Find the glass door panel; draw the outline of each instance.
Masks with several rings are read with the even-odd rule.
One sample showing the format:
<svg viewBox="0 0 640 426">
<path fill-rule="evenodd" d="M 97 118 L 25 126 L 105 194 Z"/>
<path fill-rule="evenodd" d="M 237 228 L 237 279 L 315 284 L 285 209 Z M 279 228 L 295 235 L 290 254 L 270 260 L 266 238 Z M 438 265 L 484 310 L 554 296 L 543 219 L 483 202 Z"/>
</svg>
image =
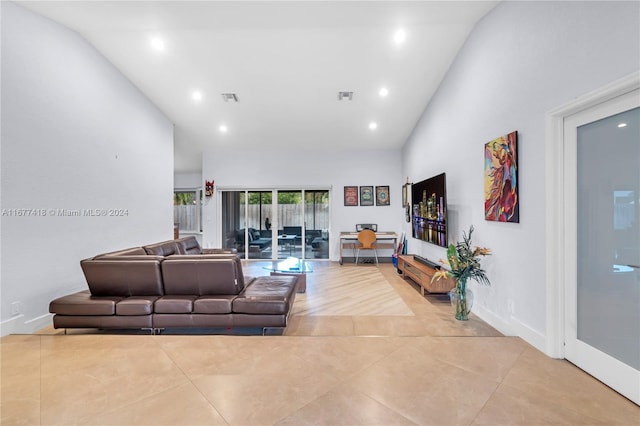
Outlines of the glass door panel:
<svg viewBox="0 0 640 426">
<path fill-rule="evenodd" d="M 325 190 L 311 190 L 305 192 L 305 212 L 306 236 L 305 252 L 307 258 L 328 259 L 329 255 L 329 191 Z"/>
<path fill-rule="evenodd" d="M 277 259 L 283 259 L 289 257 L 295 257 L 302 258 L 304 254 L 304 231 L 303 214 L 302 191 L 277 191 L 278 233 L 278 252 Z"/>
<path fill-rule="evenodd" d="M 239 256 L 246 259 L 246 242 L 247 236 L 245 232 L 245 210 L 244 205 L 245 195 L 245 191 L 222 191 L 221 194 L 222 213 L 221 211 L 222 248 L 237 248 Z"/>
<path fill-rule="evenodd" d="M 638 207 L 640 188 L 640 108 L 632 110 L 578 127 L 578 234 L 577 338 L 595 348 L 614 357 L 640 371 L 640 220 L 640 211 Z M 622 122 L 626 126 L 618 127 Z"/>
<path fill-rule="evenodd" d="M 635 91 L 587 109 L 565 119 L 565 188 L 566 196 L 564 206 L 568 224 L 565 228 L 565 236 L 568 246 L 565 252 L 566 270 L 565 295 L 565 358 L 635 402 L 640 403 L 640 212 L 638 206 L 640 202 L 640 94 Z"/>
<path fill-rule="evenodd" d="M 271 230 L 272 206 L 272 191 L 249 191 L 247 201 L 247 215 L 248 249 L 248 259 L 271 259 L 273 250 Z"/>
</svg>

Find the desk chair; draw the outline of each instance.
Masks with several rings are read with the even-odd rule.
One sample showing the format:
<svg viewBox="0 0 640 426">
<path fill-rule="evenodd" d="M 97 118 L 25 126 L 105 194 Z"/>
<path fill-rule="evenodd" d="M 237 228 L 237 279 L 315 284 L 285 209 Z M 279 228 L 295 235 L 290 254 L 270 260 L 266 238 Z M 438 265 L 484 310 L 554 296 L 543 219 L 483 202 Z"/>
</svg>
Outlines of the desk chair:
<svg viewBox="0 0 640 426">
<path fill-rule="evenodd" d="M 358 233 L 358 240 L 361 244 L 357 247 L 356 260 L 356 265 L 358 262 L 359 255 L 361 250 L 373 250 L 377 266 L 378 262 L 377 251 L 375 246 L 377 238 L 375 232 L 369 229 L 364 229 Z"/>
</svg>

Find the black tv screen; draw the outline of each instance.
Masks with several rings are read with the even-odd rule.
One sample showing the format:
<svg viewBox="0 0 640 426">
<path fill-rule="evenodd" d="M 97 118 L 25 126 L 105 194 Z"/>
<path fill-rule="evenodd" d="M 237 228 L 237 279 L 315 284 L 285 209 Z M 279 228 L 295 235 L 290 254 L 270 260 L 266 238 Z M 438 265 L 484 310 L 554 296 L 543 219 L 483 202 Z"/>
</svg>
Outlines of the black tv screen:
<svg viewBox="0 0 640 426">
<path fill-rule="evenodd" d="M 413 237 L 443 247 L 447 247 L 448 243 L 447 228 L 447 209 L 446 178 L 445 173 L 443 173 L 412 185 L 411 193 L 413 232 Z"/>
</svg>

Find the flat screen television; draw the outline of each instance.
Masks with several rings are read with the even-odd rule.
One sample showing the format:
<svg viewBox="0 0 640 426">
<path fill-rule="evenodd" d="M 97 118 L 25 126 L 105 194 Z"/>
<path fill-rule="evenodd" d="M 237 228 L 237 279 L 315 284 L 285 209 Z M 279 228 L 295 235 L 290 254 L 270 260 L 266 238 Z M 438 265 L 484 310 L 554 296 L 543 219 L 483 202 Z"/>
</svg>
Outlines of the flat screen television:
<svg viewBox="0 0 640 426">
<path fill-rule="evenodd" d="M 446 176 L 444 172 L 440 174 L 413 184 L 411 188 L 412 218 L 412 237 L 443 247 L 447 247 L 448 243 L 447 220 L 447 209 Z"/>
</svg>

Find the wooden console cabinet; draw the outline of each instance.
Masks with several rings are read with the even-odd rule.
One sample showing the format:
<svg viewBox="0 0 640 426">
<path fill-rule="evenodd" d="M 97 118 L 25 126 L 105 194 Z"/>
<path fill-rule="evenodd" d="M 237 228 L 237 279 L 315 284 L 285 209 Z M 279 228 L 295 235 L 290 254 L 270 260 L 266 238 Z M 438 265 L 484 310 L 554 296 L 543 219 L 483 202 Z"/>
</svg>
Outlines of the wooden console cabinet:
<svg viewBox="0 0 640 426">
<path fill-rule="evenodd" d="M 424 296 L 425 289 L 428 293 L 447 293 L 455 287 L 455 282 L 451 277 L 443 278 L 431 282 L 435 269 L 415 259 L 413 255 L 398 255 L 398 269 L 403 275 L 403 279 L 410 279 L 420 286 L 421 294 Z"/>
</svg>

